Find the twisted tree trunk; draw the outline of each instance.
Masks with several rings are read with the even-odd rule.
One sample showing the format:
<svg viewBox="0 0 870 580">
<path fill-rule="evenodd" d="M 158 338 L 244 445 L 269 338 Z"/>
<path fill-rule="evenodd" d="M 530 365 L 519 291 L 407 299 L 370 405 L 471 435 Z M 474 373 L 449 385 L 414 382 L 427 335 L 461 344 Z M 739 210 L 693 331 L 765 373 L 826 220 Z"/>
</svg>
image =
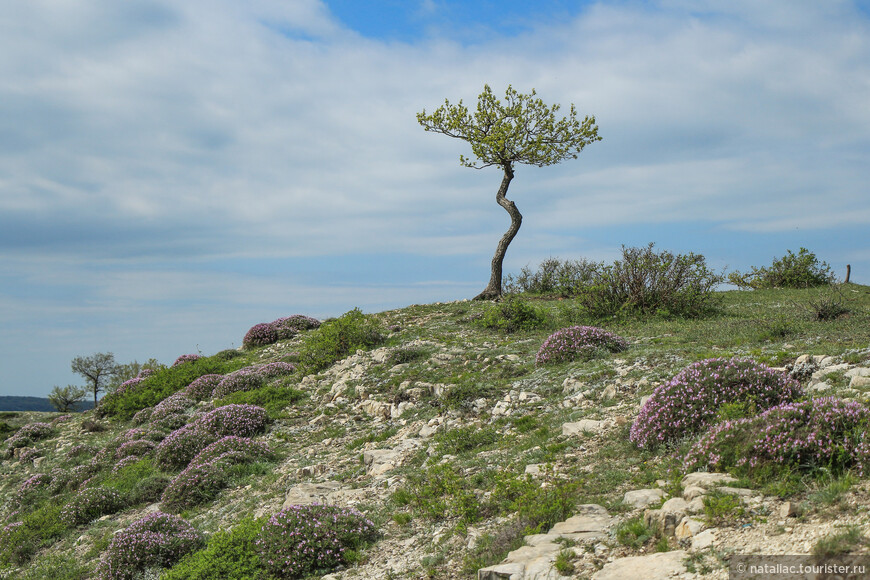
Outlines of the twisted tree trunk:
<svg viewBox="0 0 870 580">
<path fill-rule="evenodd" d="M 510 183 L 514 176 L 513 168 L 509 165 L 503 165 L 504 176 L 496 196 L 497 203 L 507 211 L 511 218 L 511 225 L 499 242 L 491 263 L 491 278 L 486 288 L 473 299 L 476 300 L 492 300 L 500 298 L 502 294 L 502 284 L 503 262 L 508 247 L 520 228 L 522 221 L 522 216 L 515 206 L 514 202 L 507 199 L 506 194 Z"/>
</svg>

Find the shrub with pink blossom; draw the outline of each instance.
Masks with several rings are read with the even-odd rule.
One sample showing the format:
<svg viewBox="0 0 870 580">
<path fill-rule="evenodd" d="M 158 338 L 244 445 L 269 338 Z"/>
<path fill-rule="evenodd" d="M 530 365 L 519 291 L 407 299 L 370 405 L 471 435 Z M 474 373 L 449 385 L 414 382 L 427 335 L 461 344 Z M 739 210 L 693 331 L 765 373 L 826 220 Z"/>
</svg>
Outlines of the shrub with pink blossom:
<svg viewBox="0 0 870 580">
<path fill-rule="evenodd" d="M 122 459 L 126 457 L 135 455 L 136 456 L 142 457 L 150 455 L 156 447 L 156 445 L 153 441 L 145 439 L 135 439 L 137 440 L 128 441 L 124 443 L 116 450 L 114 455 L 116 459 Z"/>
<path fill-rule="evenodd" d="M 278 336 L 278 340 L 290 339 L 300 332 L 305 330 L 316 329 L 321 325 L 320 321 L 311 317 L 303 315 L 291 315 L 293 316 L 280 318 L 271 323 Z"/>
<path fill-rule="evenodd" d="M 227 405 L 204 414 L 167 436 L 157 447 L 155 456 L 158 464 L 167 468 L 184 468 L 201 451 L 219 439 L 228 435 L 235 435 L 239 437 L 248 437 L 264 432 L 268 419 L 264 408 L 251 405 Z"/>
<path fill-rule="evenodd" d="M 199 354 L 185 354 L 180 356 L 173 362 L 172 367 L 191 362 L 199 359 L 203 357 Z"/>
<path fill-rule="evenodd" d="M 104 515 L 115 513 L 124 505 L 121 497 L 116 490 L 104 487 L 91 487 L 77 492 L 64 506 L 61 511 L 61 521 L 71 527 L 88 523 Z"/>
<path fill-rule="evenodd" d="M 285 362 L 273 362 L 253 367 L 253 371 L 265 379 L 270 379 L 293 374 L 296 370 L 296 365 Z"/>
<path fill-rule="evenodd" d="M 212 398 L 223 398 L 230 394 L 235 392 L 255 390 L 261 387 L 265 384 L 265 378 L 257 372 L 255 367 L 246 367 L 225 375 L 212 393 Z"/>
<path fill-rule="evenodd" d="M 250 439 L 232 436 L 227 436 L 210 445 L 201 451 L 180 474 L 176 476 L 164 491 L 161 500 L 164 509 L 175 512 L 212 500 L 227 484 L 233 474 L 233 466 L 269 458 L 272 454 L 268 446 Z"/>
<path fill-rule="evenodd" d="M 134 388 L 141 384 L 146 378 L 141 376 L 137 376 L 121 383 L 110 395 L 114 397 L 122 395 L 128 391 L 132 392 Z"/>
<path fill-rule="evenodd" d="M 150 419 L 153 422 L 173 414 L 184 414 L 187 409 L 195 405 L 195 401 L 189 397 L 183 392 L 179 392 L 169 396 L 164 399 L 154 407 Z"/>
<path fill-rule="evenodd" d="M 630 431 L 630 440 L 640 447 L 652 448 L 702 431 L 716 422 L 723 405 L 745 405 L 749 412 L 760 412 L 785 402 L 793 401 L 802 395 L 800 384 L 788 376 L 749 359 L 733 358 L 717 358 L 704 360 L 688 366 L 667 382 L 657 387 L 642 408 Z"/>
<path fill-rule="evenodd" d="M 64 414 L 66 415 L 61 415 L 52 419 L 51 424 L 52 425 L 56 425 L 62 423 L 64 423 L 70 421 L 73 417 L 73 416 L 69 414 Z"/>
<path fill-rule="evenodd" d="M 263 432 L 268 422 L 267 414 L 264 408 L 253 405 L 239 405 L 235 404 L 220 407 L 203 415 L 193 423 L 219 438 L 229 435 L 235 435 L 239 437 L 250 437 Z"/>
<path fill-rule="evenodd" d="M 220 437 L 199 427 L 194 423 L 190 423 L 169 434 L 157 447 L 155 453 L 156 464 L 166 469 L 178 469 L 183 468 L 203 449 Z"/>
<path fill-rule="evenodd" d="M 54 429 L 49 423 L 41 422 L 28 423 L 22 427 L 11 437 L 6 442 L 6 448 L 10 454 L 14 449 L 29 446 L 35 442 L 46 438 L 54 434 Z"/>
<path fill-rule="evenodd" d="M 69 448 L 69 449 L 66 453 L 66 457 L 73 458 L 83 456 L 88 456 L 93 454 L 95 450 L 92 446 L 85 444 L 76 444 Z"/>
<path fill-rule="evenodd" d="M 151 426 L 158 430 L 153 433 L 160 433 L 164 431 L 174 431 L 184 426 L 189 421 L 189 417 L 183 414 L 170 414 L 151 422 Z"/>
<path fill-rule="evenodd" d="M 349 552 L 359 550 L 368 542 L 374 541 L 378 534 L 374 524 L 359 512 L 352 509 L 317 504 L 302 506 L 290 506 L 273 515 L 263 526 L 255 545 L 265 565 L 277 578 L 299 578 L 316 571 L 330 570 L 346 563 Z"/>
<path fill-rule="evenodd" d="M 821 467 L 837 475 L 849 469 L 855 469 L 862 477 L 870 473 L 870 444 L 867 434 L 870 423 L 870 409 L 865 405 L 829 397 L 783 404 L 769 409 L 758 416 L 723 422 L 710 429 L 691 449 L 683 462 L 687 470 L 702 467 L 732 470 L 740 475 L 773 474 L 783 471 L 811 472 Z"/>
<path fill-rule="evenodd" d="M 625 339 L 605 330 L 596 327 L 586 326 L 574 326 L 557 331 L 548 337 L 541 346 L 536 356 L 536 364 L 542 364 L 555 363 L 576 360 L 587 360 L 594 357 L 598 352 L 620 352 L 628 348 L 628 343 Z"/>
<path fill-rule="evenodd" d="M 50 474 L 41 473 L 33 476 L 24 481 L 19 487 L 15 494 L 14 498 L 17 503 L 21 504 L 25 502 L 30 498 L 41 493 L 47 489 L 53 478 Z"/>
<path fill-rule="evenodd" d="M 186 521 L 176 516 L 159 512 L 152 512 L 114 535 L 107 549 L 101 558 L 97 568 L 97 576 L 99 580 L 131 580 L 148 567 L 170 567 L 185 555 L 202 547 L 204 543 L 202 535 Z"/>
<path fill-rule="evenodd" d="M 49 472 L 52 478 L 48 485 L 50 493 L 55 494 L 59 494 L 66 491 L 79 489 L 83 482 L 88 480 L 101 470 L 99 467 L 91 464 L 84 464 L 71 469 L 55 468 Z"/>
<path fill-rule="evenodd" d="M 153 411 L 153 407 L 147 407 L 142 409 L 134 414 L 131 420 L 134 425 L 142 425 L 146 423 L 150 420 Z"/>
<path fill-rule="evenodd" d="M 143 368 L 138 372 L 137 377 L 143 379 L 148 377 L 157 373 L 157 370 L 154 368 L 147 367 Z M 158 365 L 162 367 L 164 365 Z"/>
<path fill-rule="evenodd" d="M 35 458 L 40 457 L 40 453 L 38 449 L 31 447 L 21 447 L 16 450 L 18 460 L 22 463 L 32 463 Z"/>
<path fill-rule="evenodd" d="M 250 328 L 243 339 L 243 346 L 246 348 L 251 348 L 268 345 L 277 342 L 278 338 L 278 333 L 272 323 L 259 323 Z"/>
<path fill-rule="evenodd" d="M 224 376 L 217 374 L 206 374 L 192 381 L 184 391 L 187 396 L 196 401 L 206 400 L 211 398 L 213 392 L 220 382 L 223 380 Z"/>
</svg>

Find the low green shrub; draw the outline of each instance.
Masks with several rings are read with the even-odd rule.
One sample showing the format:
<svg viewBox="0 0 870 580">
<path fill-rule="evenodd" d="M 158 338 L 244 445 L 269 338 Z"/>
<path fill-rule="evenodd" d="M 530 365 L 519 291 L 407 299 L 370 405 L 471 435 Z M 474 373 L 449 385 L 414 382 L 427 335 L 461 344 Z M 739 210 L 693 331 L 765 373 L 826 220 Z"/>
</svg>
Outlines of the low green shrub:
<svg viewBox="0 0 870 580">
<path fill-rule="evenodd" d="M 501 436 L 493 426 L 482 427 L 478 425 L 470 425 L 465 427 L 461 427 L 440 432 L 435 435 L 436 451 L 442 454 L 459 454 L 482 448 L 493 444 L 500 440 Z"/>
<path fill-rule="evenodd" d="M 622 259 L 600 268 L 591 284 L 582 288 L 578 295 L 578 301 L 590 315 L 600 318 L 607 318 L 623 314 L 659 315 L 688 318 L 704 316 L 715 310 L 717 299 L 714 290 L 724 279 L 722 275 L 714 272 L 707 267 L 704 256 L 692 253 L 676 255 L 668 251 L 656 252 L 652 243 L 645 247 L 622 248 Z"/>
<path fill-rule="evenodd" d="M 546 324 L 546 317 L 543 311 L 533 306 L 526 301 L 511 295 L 489 307 L 477 322 L 481 326 L 507 333 L 512 333 L 520 331 L 529 331 L 537 329 Z"/>
<path fill-rule="evenodd" d="M 208 541 L 206 548 L 189 554 L 183 558 L 168 571 L 161 576 L 162 580 L 270 580 L 275 577 L 268 572 L 257 549 L 256 542 L 266 518 L 245 517 L 230 530 L 216 532 Z"/>
<path fill-rule="evenodd" d="M 367 350 L 378 346 L 384 342 L 383 331 L 378 323 L 371 317 L 364 315 L 360 309 L 356 308 L 335 319 L 324 321 L 319 328 L 310 331 L 304 336 L 299 355 L 299 362 L 303 375 L 321 371 L 339 360 L 360 349 Z"/>
<path fill-rule="evenodd" d="M 703 431 L 716 421 L 724 404 L 730 404 L 729 413 L 740 409 L 735 404 L 742 404 L 746 412 L 753 414 L 786 402 L 795 400 L 802 395 L 800 384 L 786 375 L 748 359 L 734 358 L 729 359 L 717 358 L 694 363 L 681 371 L 669 381 L 657 387 L 641 409 L 630 430 L 630 440 L 640 447 L 653 448 Z"/>
<path fill-rule="evenodd" d="M 588 261 L 584 259 L 578 260 L 562 260 L 552 257 L 543 261 L 534 272 L 526 265 L 517 276 L 508 274 L 505 279 L 505 291 L 512 294 L 523 293 L 542 295 L 557 295 L 563 297 L 575 296 L 581 292 L 583 288 L 592 285 L 602 265 L 598 263 Z"/>
<path fill-rule="evenodd" d="M 467 524 L 478 521 L 482 515 L 482 508 L 477 498 L 469 486 L 469 482 L 459 474 L 452 464 L 444 463 L 410 474 L 406 485 L 394 494 L 393 500 L 400 504 L 410 505 L 423 516 L 436 521 L 451 517 L 457 517 Z"/>
<path fill-rule="evenodd" d="M 616 528 L 616 536 L 617 540 L 620 544 L 631 548 L 637 550 L 641 548 L 651 539 L 655 536 L 655 530 L 647 526 L 642 515 L 638 515 L 619 524 Z"/>
<path fill-rule="evenodd" d="M 7 524 L 0 529 L 0 567 L 11 564 L 20 565 L 25 564 L 39 549 L 52 544 L 67 530 L 67 525 L 61 520 L 61 505 L 54 503 L 46 503 L 27 514 L 20 520 Z"/>
<path fill-rule="evenodd" d="M 730 283 L 742 288 L 760 289 L 765 288 L 807 288 L 828 285 L 834 282 L 835 278 L 830 267 L 827 263 L 819 261 L 815 254 L 802 247 L 796 255 L 791 250 L 787 250 L 787 254 L 781 258 L 773 260 L 772 266 L 759 268 L 752 267 L 751 272 L 743 273 L 736 271 L 729 274 L 728 279 Z"/>
</svg>

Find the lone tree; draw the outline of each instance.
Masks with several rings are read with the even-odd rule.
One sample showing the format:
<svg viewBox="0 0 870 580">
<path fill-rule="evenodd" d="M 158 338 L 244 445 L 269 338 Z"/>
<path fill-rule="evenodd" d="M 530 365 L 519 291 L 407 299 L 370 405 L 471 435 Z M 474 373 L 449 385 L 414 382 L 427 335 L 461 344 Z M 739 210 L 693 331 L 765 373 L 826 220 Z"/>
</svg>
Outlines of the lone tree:
<svg viewBox="0 0 870 580">
<path fill-rule="evenodd" d="M 548 106 L 537 97 L 534 88 L 529 95 L 518 93 L 509 85 L 506 91 L 504 104 L 494 95 L 487 84 L 479 97 L 476 111 L 472 114 L 461 102 L 453 106 L 448 100 L 429 115 L 425 110 L 416 116 L 423 129 L 468 141 L 477 160 L 471 160 L 460 154 L 460 163 L 467 167 L 477 169 L 493 166 L 501 168 L 504 174 L 496 196 L 497 203 L 507 211 L 511 218 L 511 225 L 498 244 L 491 265 L 491 276 L 488 286 L 474 299 L 478 300 L 497 299 L 502 295 L 502 267 L 507 248 L 521 226 L 522 216 L 514 203 L 506 198 L 508 187 L 514 176 L 514 165 L 519 163 L 541 167 L 556 164 L 567 159 L 575 159 L 587 144 L 600 140 L 594 117 L 585 117 L 581 123 L 572 103 L 568 117 L 557 119 L 558 105 Z"/>
<path fill-rule="evenodd" d="M 71 367 L 72 371 L 84 377 L 89 384 L 89 390 L 93 391 L 94 399 L 94 405 L 97 406 L 97 395 L 104 390 L 104 382 L 112 376 L 115 372 L 117 367 L 113 353 L 96 353 L 88 357 L 76 357 L 71 362 Z"/>
<path fill-rule="evenodd" d="M 86 395 L 86 391 L 81 387 L 73 385 L 69 385 L 65 387 L 55 386 L 47 398 L 52 405 L 60 412 L 67 412 L 74 411 L 77 404 L 83 401 Z"/>
</svg>

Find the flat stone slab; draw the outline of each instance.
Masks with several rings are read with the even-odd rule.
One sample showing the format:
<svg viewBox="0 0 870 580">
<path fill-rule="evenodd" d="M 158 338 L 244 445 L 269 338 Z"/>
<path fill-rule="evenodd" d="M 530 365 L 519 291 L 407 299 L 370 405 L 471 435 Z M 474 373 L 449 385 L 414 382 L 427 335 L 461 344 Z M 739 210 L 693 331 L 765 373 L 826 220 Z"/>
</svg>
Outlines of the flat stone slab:
<svg viewBox="0 0 870 580">
<path fill-rule="evenodd" d="M 592 576 L 592 580 L 623 580 L 632 579 L 655 580 L 664 580 L 688 571 L 682 561 L 689 555 L 684 550 L 673 551 L 633 557 L 621 558 L 607 564 Z"/>
<path fill-rule="evenodd" d="M 562 424 L 562 434 L 567 436 L 579 434 L 586 432 L 596 434 L 602 432 L 610 425 L 608 421 L 603 421 L 584 419 L 576 422 L 566 423 Z"/>
<path fill-rule="evenodd" d="M 525 575 L 525 565 L 521 563 L 507 563 L 491 566 L 478 570 L 478 580 L 523 580 Z"/>
<path fill-rule="evenodd" d="M 666 495 L 663 489 L 654 488 L 656 489 L 646 489 L 630 491 L 625 493 L 623 499 L 623 503 L 634 508 L 645 508 L 661 501 Z"/>
<path fill-rule="evenodd" d="M 696 472 L 688 474 L 682 479 L 682 487 L 696 486 L 706 488 L 718 486 L 737 481 L 735 478 L 725 473 Z"/>
</svg>

